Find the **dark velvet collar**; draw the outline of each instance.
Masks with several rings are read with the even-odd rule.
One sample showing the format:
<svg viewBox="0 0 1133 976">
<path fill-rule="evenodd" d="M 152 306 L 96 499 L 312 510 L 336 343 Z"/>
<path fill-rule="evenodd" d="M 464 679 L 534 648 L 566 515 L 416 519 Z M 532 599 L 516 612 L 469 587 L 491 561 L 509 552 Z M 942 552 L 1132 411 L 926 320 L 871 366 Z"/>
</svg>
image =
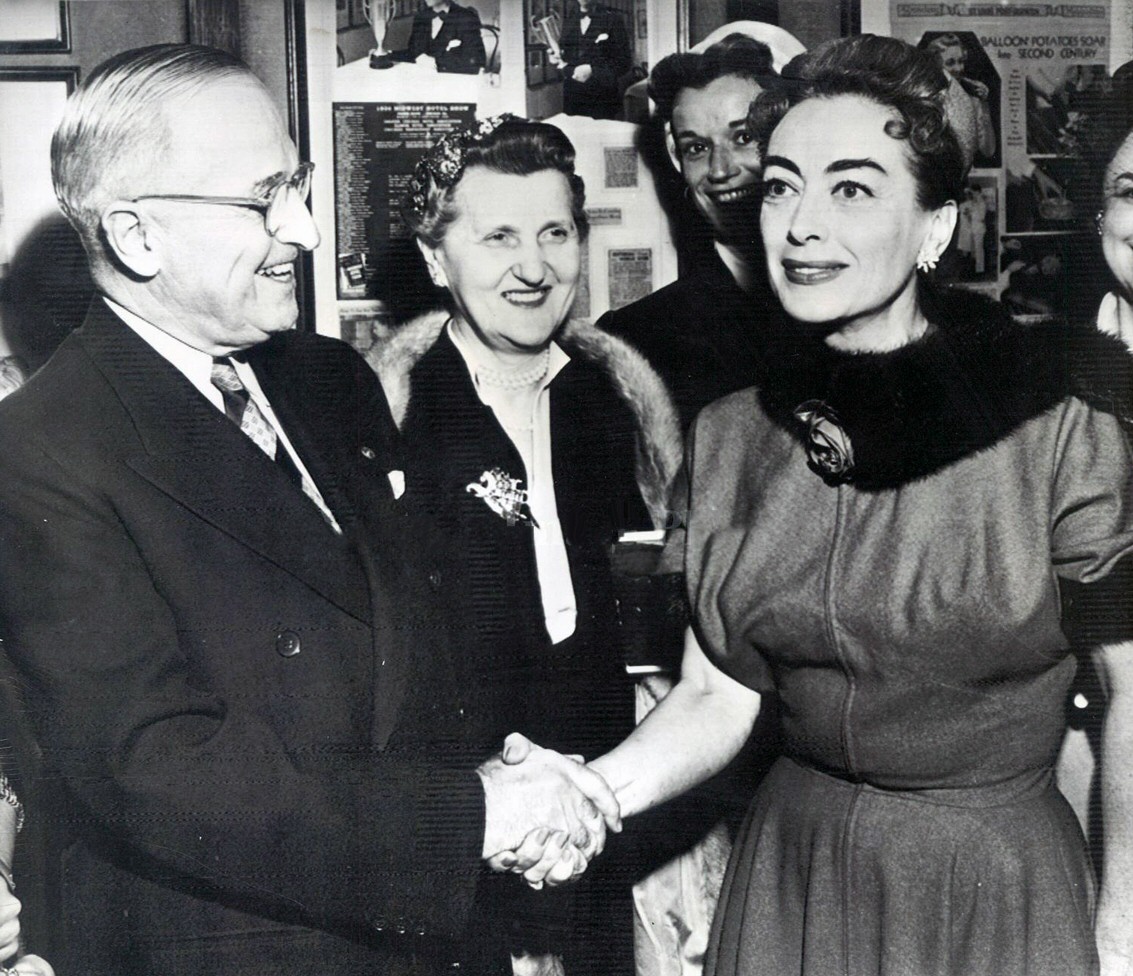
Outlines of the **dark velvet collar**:
<svg viewBox="0 0 1133 976">
<path fill-rule="evenodd" d="M 923 339 L 892 352 L 849 354 L 832 349 L 820 339 L 787 324 L 761 335 L 759 395 L 770 416 L 807 446 L 811 467 L 831 484 L 850 483 L 867 490 L 893 488 L 931 474 L 964 457 L 996 444 L 1025 422 L 1075 395 L 1131 424 L 1133 420 L 1133 361 L 1122 342 L 1088 327 L 1056 323 L 1025 327 L 1014 322 L 999 304 L 967 292 L 955 291 L 942 295 L 926 294 L 922 303 L 932 327 Z"/>
</svg>

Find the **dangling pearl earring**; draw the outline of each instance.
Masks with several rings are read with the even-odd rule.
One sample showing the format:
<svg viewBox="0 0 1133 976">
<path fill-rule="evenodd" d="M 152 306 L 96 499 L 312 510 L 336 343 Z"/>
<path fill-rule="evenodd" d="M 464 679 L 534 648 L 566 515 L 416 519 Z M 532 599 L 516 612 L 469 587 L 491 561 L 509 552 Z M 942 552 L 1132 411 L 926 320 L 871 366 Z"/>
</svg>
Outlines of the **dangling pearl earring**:
<svg viewBox="0 0 1133 976">
<path fill-rule="evenodd" d="M 1095 225 L 1098 235 L 1101 236 L 1104 234 L 1104 228 L 1105 212 L 1099 210 L 1095 216 Z"/>
</svg>

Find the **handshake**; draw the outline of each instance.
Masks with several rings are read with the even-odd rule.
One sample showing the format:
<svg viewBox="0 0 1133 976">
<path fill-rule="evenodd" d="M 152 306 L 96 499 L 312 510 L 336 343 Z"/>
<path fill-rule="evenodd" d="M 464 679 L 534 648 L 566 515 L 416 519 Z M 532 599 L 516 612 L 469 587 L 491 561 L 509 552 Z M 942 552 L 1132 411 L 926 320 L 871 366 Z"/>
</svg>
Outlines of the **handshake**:
<svg viewBox="0 0 1133 976">
<path fill-rule="evenodd" d="M 494 871 L 518 873 L 533 888 L 565 883 L 579 876 L 604 846 L 607 828 L 618 833 L 622 828 L 619 804 L 606 780 L 583 763 L 580 757 L 566 756 L 536 745 L 518 733 L 512 733 L 505 741 L 503 751 L 477 768 L 485 793 L 486 816 L 483 856 Z"/>
</svg>

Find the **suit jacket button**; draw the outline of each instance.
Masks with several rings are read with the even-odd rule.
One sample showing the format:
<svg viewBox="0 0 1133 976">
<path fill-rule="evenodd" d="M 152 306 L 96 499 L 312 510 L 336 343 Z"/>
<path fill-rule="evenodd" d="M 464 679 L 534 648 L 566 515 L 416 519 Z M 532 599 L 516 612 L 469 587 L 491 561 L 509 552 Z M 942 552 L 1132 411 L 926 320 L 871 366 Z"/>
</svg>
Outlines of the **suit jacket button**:
<svg viewBox="0 0 1133 976">
<path fill-rule="evenodd" d="M 289 630 L 283 630 L 276 636 L 275 648 L 277 652 L 281 657 L 288 658 L 293 657 L 299 654 L 301 650 L 301 643 L 299 635 L 293 631 Z"/>
<path fill-rule="evenodd" d="M 440 589 L 443 579 L 441 572 L 435 569 L 430 572 L 428 578 L 430 583 L 434 589 Z"/>
</svg>

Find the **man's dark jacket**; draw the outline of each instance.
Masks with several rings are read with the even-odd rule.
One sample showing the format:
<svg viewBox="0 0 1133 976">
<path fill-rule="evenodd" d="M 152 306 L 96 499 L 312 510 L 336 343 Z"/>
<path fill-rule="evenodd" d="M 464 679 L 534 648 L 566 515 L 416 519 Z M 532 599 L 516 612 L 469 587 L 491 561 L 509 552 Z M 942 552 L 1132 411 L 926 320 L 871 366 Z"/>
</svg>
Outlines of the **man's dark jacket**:
<svg viewBox="0 0 1133 976">
<path fill-rule="evenodd" d="M 407 51 L 407 60 L 414 60 L 423 53 L 435 58 L 438 72 L 476 74 L 486 65 L 486 55 L 481 32 L 481 22 L 476 9 L 451 3 L 442 25 L 436 37 L 432 36 L 433 11 L 428 9 L 419 11 L 415 14 Z"/>
<path fill-rule="evenodd" d="M 61 895 L 67 954 L 55 962 L 61 973 L 154 976 L 178 973 L 428 973 L 457 960 L 481 865 L 483 791 L 471 766 L 435 748 L 460 730 L 454 682 L 439 644 L 437 599 L 444 582 L 428 559 L 427 533 L 407 496 L 397 497 L 403 463 L 382 390 L 361 358 L 337 340 L 293 333 L 273 338 L 248 354 L 262 387 L 344 531 L 339 537 L 285 473 L 171 366 L 97 300 L 85 323 L 27 385 L 0 404 L 0 640 L 22 683 L 48 776 L 56 779 L 68 805 L 52 814 L 71 834 L 62 861 Z"/>
<path fill-rule="evenodd" d="M 581 30 L 581 11 L 575 3 L 566 11 L 561 34 L 561 43 L 565 77 L 563 92 L 565 113 L 603 119 L 618 119 L 621 115 L 621 99 L 620 80 L 630 69 L 632 62 L 631 48 L 625 25 L 620 14 L 600 4 L 592 3 L 589 10 L 590 24 L 585 33 Z M 585 82 L 574 79 L 576 67 L 583 64 L 591 66 L 592 75 Z"/>
</svg>

